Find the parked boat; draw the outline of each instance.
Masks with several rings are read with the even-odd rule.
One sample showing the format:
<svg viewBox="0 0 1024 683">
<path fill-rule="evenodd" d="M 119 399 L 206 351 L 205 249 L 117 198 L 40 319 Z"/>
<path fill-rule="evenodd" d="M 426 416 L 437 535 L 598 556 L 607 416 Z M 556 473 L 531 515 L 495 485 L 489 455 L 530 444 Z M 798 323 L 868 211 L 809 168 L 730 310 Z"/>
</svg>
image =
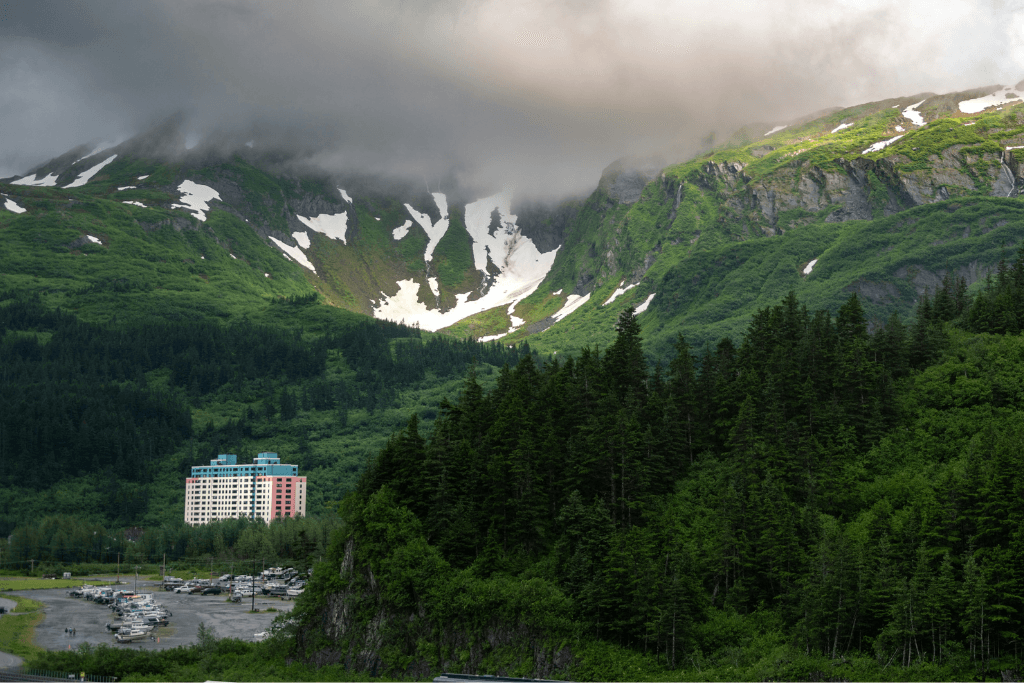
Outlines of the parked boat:
<svg viewBox="0 0 1024 683">
<path fill-rule="evenodd" d="M 132 629 L 125 633 L 119 632 L 115 635 L 115 641 L 119 643 L 130 643 L 150 638 L 149 631 L 142 629 Z"/>
</svg>

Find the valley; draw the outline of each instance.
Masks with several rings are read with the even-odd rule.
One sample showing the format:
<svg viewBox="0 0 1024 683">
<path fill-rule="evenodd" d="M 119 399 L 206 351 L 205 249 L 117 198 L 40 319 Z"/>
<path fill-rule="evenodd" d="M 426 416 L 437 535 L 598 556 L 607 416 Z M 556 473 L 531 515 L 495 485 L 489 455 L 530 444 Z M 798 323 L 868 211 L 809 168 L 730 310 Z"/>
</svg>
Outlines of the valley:
<svg viewBox="0 0 1024 683">
<path fill-rule="evenodd" d="M 0 536 L 7 537 L 0 569 L 33 573 L 130 556 L 139 563 L 238 561 L 270 556 L 315 569 L 309 588 L 266 643 L 209 642 L 129 661 L 100 649 L 37 655 L 54 669 L 102 668 L 123 679 L 165 671 L 184 677 L 251 678 L 254 661 L 290 680 L 326 675 L 425 678 L 444 671 L 583 680 L 984 678 L 1020 670 L 1020 521 L 1021 347 L 1024 312 L 1023 107 L 1020 83 L 944 94 L 921 93 L 828 110 L 790 121 L 753 123 L 663 166 L 627 158 L 611 163 L 588 195 L 539 202 L 510 188 L 476 188 L 325 170 L 262 145 L 186 144 L 176 118 L 116 145 L 77 148 L 0 184 Z M 184 476 L 219 453 L 278 453 L 308 478 L 307 518 L 268 526 L 239 519 L 191 528 L 183 522 Z"/>
</svg>

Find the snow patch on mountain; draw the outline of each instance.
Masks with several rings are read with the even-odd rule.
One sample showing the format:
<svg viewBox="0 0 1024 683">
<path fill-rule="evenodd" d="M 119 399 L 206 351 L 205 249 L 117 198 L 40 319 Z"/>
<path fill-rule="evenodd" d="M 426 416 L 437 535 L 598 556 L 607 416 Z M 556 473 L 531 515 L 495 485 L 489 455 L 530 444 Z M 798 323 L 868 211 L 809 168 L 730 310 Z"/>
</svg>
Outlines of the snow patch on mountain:
<svg viewBox="0 0 1024 683">
<path fill-rule="evenodd" d="M 969 100 L 961 101 L 958 105 L 961 112 L 971 114 L 980 112 L 991 106 L 1006 104 L 1008 99 L 1015 99 L 1024 97 L 1024 91 L 1018 91 L 1011 87 L 1007 86 L 1002 89 L 988 95 L 982 97 Z"/>
<path fill-rule="evenodd" d="M 500 306 L 509 306 L 510 315 L 516 304 L 534 292 L 549 272 L 559 249 L 542 254 L 531 240 L 523 236 L 510 209 L 511 191 L 505 191 L 466 205 L 466 228 L 473 241 L 474 266 L 485 275 L 484 294 L 479 298 L 469 302 L 470 293 L 456 294 L 456 307 L 446 311 L 428 308 L 426 304 L 418 300 L 420 285 L 411 279 L 398 282 L 399 290 L 394 296 L 383 296 L 373 309 L 374 317 L 419 324 L 422 329 L 433 331 L 449 326 L 469 316 Z M 436 225 L 432 225 L 428 216 L 421 214 L 407 204 L 406 208 L 431 239 L 424 259 L 429 262 L 435 244 L 441 237 L 448 226 L 448 209 L 445 195 L 434 192 L 434 198 L 443 217 Z M 488 233 L 493 210 L 498 211 L 500 226 L 493 234 Z M 498 270 L 497 276 L 488 273 L 488 259 Z"/>
<path fill-rule="evenodd" d="M 553 294 L 551 295 L 556 296 L 561 294 L 563 290 L 561 289 L 558 290 L 551 293 Z"/>
<path fill-rule="evenodd" d="M 561 321 L 569 315 L 588 302 L 591 296 L 591 292 L 582 297 L 574 294 L 568 295 L 565 305 L 558 311 L 551 316 L 557 321 Z"/>
<path fill-rule="evenodd" d="M 20 179 L 9 183 L 13 185 L 49 187 L 55 187 L 58 175 L 52 173 L 36 181 L 34 173 Z"/>
<path fill-rule="evenodd" d="M 118 191 L 123 191 L 131 189 L 136 189 L 136 186 L 132 185 L 128 185 L 130 186 L 122 186 L 117 188 Z"/>
<path fill-rule="evenodd" d="M 19 214 L 24 213 L 28 210 L 20 206 L 12 199 L 7 198 L 4 205 L 6 209 L 14 213 Z"/>
<path fill-rule="evenodd" d="M 208 202 L 214 199 L 221 200 L 219 192 L 208 186 L 198 184 L 190 180 L 185 180 L 178 187 L 178 191 L 182 193 L 181 200 L 182 204 L 172 204 L 170 208 L 183 208 L 192 212 L 195 217 L 204 222 L 206 218 L 206 211 L 210 210 Z"/>
<path fill-rule="evenodd" d="M 342 212 L 338 214 L 321 214 L 315 217 L 305 217 L 297 215 L 297 219 L 305 225 L 316 232 L 323 234 L 332 239 L 340 240 L 343 244 L 347 244 L 346 240 L 347 224 L 348 219 L 347 212 Z"/>
<path fill-rule="evenodd" d="M 879 151 L 892 144 L 904 136 L 901 134 L 890 139 L 877 142 L 870 146 L 861 153 L 865 154 Z"/>
<path fill-rule="evenodd" d="M 268 238 L 283 251 L 288 256 L 297 262 L 301 265 L 316 274 L 316 269 L 299 247 L 292 247 L 271 236 Z"/>
<path fill-rule="evenodd" d="M 109 157 L 100 163 L 95 165 L 79 175 L 78 178 L 68 185 L 64 186 L 65 189 L 83 186 L 97 174 L 103 168 L 115 160 L 117 156 L 116 154 Z"/>
<path fill-rule="evenodd" d="M 809 262 L 806 267 L 802 271 L 804 275 L 808 275 L 811 273 L 814 266 L 817 263 L 818 259 L 814 259 Z"/>
<path fill-rule="evenodd" d="M 308 249 L 311 243 L 308 234 L 304 232 L 293 232 L 292 235 L 293 239 L 298 243 L 300 247 L 304 249 Z"/>
<path fill-rule="evenodd" d="M 656 295 L 656 293 L 651 293 L 643 303 L 636 307 L 635 314 L 638 315 L 642 313 L 647 311 L 649 306 L 653 299 Z"/>
<path fill-rule="evenodd" d="M 903 116 L 911 121 L 914 125 L 919 126 L 925 125 L 925 122 L 921 113 L 915 110 L 927 100 L 921 100 L 921 101 L 908 107 L 902 111 Z"/>
<path fill-rule="evenodd" d="M 480 338 L 478 341 L 483 342 L 495 341 L 496 340 L 504 337 L 514 332 L 525 323 L 524 319 L 516 317 L 513 313 L 518 302 L 513 302 L 508 309 L 508 313 L 510 318 L 511 324 L 510 328 L 505 332 Z"/>
<path fill-rule="evenodd" d="M 409 229 L 412 225 L 412 220 L 406 220 L 403 225 L 393 229 L 392 233 L 395 240 L 400 240 L 405 237 L 408 233 Z"/>
<path fill-rule="evenodd" d="M 428 243 L 424 255 L 424 260 L 429 263 L 432 259 L 432 254 L 434 249 L 446 232 L 449 226 L 448 206 L 446 196 L 440 192 L 431 194 L 441 215 L 437 223 L 432 223 L 429 215 L 419 212 L 408 203 L 404 205 L 412 217 L 424 230 L 428 236 Z"/>
<path fill-rule="evenodd" d="M 144 180 L 149 177 L 148 173 L 147 175 L 143 175 L 138 177 L 137 180 L 141 181 Z"/>
<path fill-rule="evenodd" d="M 787 125 L 782 125 L 776 126 L 763 135 L 766 137 L 778 132 L 788 127 L 788 123 Z"/>
<path fill-rule="evenodd" d="M 352 199 L 345 190 L 341 188 L 337 188 L 339 191 L 343 199 L 349 203 L 352 204 Z"/>
<path fill-rule="evenodd" d="M 842 123 L 831 131 L 832 134 L 836 133 L 846 128 L 850 128 L 853 124 L 849 123 Z"/>
<path fill-rule="evenodd" d="M 134 205 L 143 208 L 148 208 L 146 205 L 140 202 L 136 201 L 122 201 L 122 203 L 130 205 Z"/>
<path fill-rule="evenodd" d="M 96 244 L 103 245 L 102 241 L 98 238 L 87 234 L 86 237 L 88 240 Z"/>
<path fill-rule="evenodd" d="M 606 301 L 601 306 L 606 306 L 610 304 L 617 298 L 623 294 L 627 291 L 637 286 L 637 284 L 632 284 L 628 286 L 623 287 L 624 279 L 620 284 L 620 285 Z"/>
<path fill-rule="evenodd" d="M 82 161 L 98 154 L 117 145 L 117 142 L 104 142 L 92 150 L 90 153 L 74 162 L 75 163 Z"/>
<path fill-rule="evenodd" d="M 428 277 L 427 279 L 429 287 L 435 297 L 440 297 L 438 278 L 434 277 Z"/>
</svg>

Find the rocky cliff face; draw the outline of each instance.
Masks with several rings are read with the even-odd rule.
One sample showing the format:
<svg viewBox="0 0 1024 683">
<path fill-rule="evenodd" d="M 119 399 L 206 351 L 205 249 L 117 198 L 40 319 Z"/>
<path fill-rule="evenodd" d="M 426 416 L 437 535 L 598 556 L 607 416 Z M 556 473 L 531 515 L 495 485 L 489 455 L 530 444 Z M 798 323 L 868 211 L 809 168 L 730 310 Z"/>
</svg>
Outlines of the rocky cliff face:
<svg viewBox="0 0 1024 683">
<path fill-rule="evenodd" d="M 472 588 L 462 595 L 461 601 L 471 605 L 468 613 L 461 612 L 455 604 L 443 606 L 447 618 L 439 618 L 436 601 L 440 598 L 414 579 L 399 586 L 394 585 L 394 572 L 389 568 L 382 569 L 386 574 L 378 577 L 353 538 L 345 543 L 338 571 L 317 607 L 304 606 L 307 620 L 296 634 L 296 655 L 315 667 L 343 663 L 348 670 L 422 680 L 442 672 L 528 676 L 536 678 L 564 678 L 574 662 L 572 648 L 552 644 L 551 634 L 531 623 L 526 614 L 519 620 L 509 620 L 488 612 L 484 605 L 472 606 L 474 599 Z M 430 574 L 438 567 L 427 560 L 421 573 Z"/>
</svg>

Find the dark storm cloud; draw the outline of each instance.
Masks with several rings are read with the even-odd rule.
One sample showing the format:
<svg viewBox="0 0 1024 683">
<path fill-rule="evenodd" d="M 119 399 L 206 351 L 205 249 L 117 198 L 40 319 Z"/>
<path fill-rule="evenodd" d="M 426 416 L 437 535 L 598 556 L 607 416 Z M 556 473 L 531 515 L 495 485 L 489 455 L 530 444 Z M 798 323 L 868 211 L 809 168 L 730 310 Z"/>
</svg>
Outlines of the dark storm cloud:
<svg viewBox="0 0 1024 683">
<path fill-rule="evenodd" d="M 0 176 L 18 172 L 89 139 L 113 139 L 133 134 L 176 111 L 184 111 L 192 134 L 213 142 L 252 134 L 262 145 L 279 144 L 303 150 L 313 162 L 330 169 L 359 169 L 437 179 L 457 170 L 465 184 L 513 183 L 532 192 L 556 193 L 591 189 L 604 165 L 625 154 L 660 152 L 674 160 L 708 134 L 753 121 L 776 122 L 824 107 L 930 90 L 943 91 L 1021 78 L 1020 16 L 1000 3 L 964 0 L 937 8 L 934 3 L 810 2 L 728 2 L 484 0 L 425 2 L 378 0 L 280 2 L 268 0 L 12 1 L 0 8 Z"/>
</svg>

